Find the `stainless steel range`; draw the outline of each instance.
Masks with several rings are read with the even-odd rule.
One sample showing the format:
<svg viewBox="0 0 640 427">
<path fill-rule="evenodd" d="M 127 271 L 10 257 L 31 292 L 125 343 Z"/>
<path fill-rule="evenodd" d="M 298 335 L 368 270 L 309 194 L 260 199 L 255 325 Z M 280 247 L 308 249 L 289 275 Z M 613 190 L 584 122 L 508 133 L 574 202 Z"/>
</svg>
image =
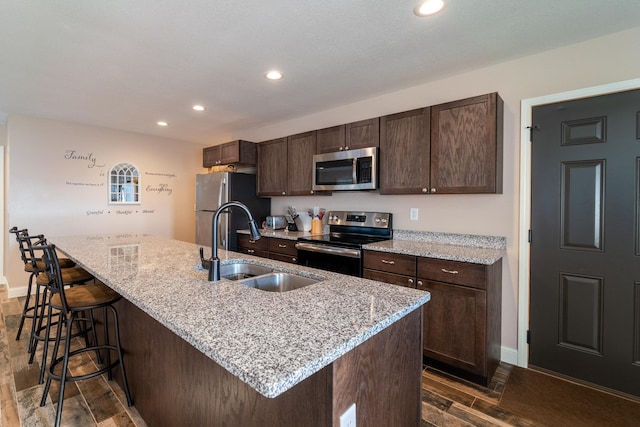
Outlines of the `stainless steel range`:
<svg viewBox="0 0 640 427">
<path fill-rule="evenodd" d="M 329 211 L 328 216 L 329 234 L 311 236 L 298 238 L 296 245 L 298 252 L 298 264 L 355 276 L 362 277 L 362 246 L 366 244 L 391 239 L 392 235 L 392 213 L 352 211 Z"/>
</svg>

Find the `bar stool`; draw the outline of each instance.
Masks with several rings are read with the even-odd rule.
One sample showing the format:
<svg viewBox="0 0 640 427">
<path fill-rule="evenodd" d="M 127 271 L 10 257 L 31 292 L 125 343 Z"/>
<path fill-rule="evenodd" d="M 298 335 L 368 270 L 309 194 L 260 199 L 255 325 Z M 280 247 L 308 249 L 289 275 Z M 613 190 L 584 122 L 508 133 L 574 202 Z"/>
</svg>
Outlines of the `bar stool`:
<svg viewBox="0 0 640 427">
<path fill-rule="evenodd" d="M 39 306 L 39 301 L 40 289 L 38 285 L 36 288 L 35 301 L 34 305 L 30 305 L 31 295 L 32 297 L 33 278 L 43 271 L 45 267 L 43 262 L 38 260 L 33 260 L 31 255 L 28 251 L 28 246 L 34 242 L 42 241 L 44 238 L 43 234 L 30 236 L 27 229 L 20 230 L 16 227 L 12 227 L 9 232 L 15 235 L 24 265 L 25 272 L 29 273 L 29 278 L 25 302 L 22 312 L 16 336 L 16 340 L 20 339 L 25 320 L 28 318 L 32 319 L 31 332 L 30 338 L 33 334 L 36 320 L 36 316 Z M 75 263 L 71 260 L 67 258 L 59 258 L 61 268 L 67 268 L 74 267 Z"/>
<path fill-rule="evenodd" d="M 32 327 L 29 348 L 30 355 L 28 364 L 32 364 L 37 350 L 38 343 L 42 341 L 44 345 L 39 378 L 39 384 L 43 383 L 48 350 L 48 343 L 54 340 L 48 336 L 46 332 L 49 323 L 56 326 L 57 322 L 53 322 L 53 317 L 59 317 L 59 313 L 51 311 L 49 284 L 51 280 L 49 274 L 46 264 L 41 256 L 36 256 L 36 251 L 42 252 L 41 248 L 47 245 L 47 241 L 43 238 L 34 243 L 30 240 L 26 240 L 26 248 L 25 252 L 29 254 L 33 267 L 37 267 L 36 282 L 38 290 L 36 293 L 36 301 L 34 305 L 39 308 L 39 312 L 34 312 L 35 317 Z M 62 268 L 60 272 L 62 283 L 66 286 L 83 285 L 96 279 L 93 276 L 81 267 L 72 267 Z M 90 329 L 82 328 L 75 336 L 84 334 L 88 344 L 88 333 Z M 49 310 L 45 317 L 45 309 Z M 47 323 L 43 325 L 45 318 Z"/>
<path fill-rule="evenodd" d="M 48 287 L 51 294 L 49 307 L 60 311 L 60 320 L 57 325 L 54 349 L 49 367 L 47 380 L 40 405 L 45 406 L 52 379 L 60 380 L 60 387 L 56 415 L 55 427 L 59 426 L 63 404 L 65 385 L 67 381 L 78 381 L 95 377 L 108 371 L 108 379 L 113 380 L 112 371 L 119 364 L 128 406 L 133 405 L 128 386 L 120 342 L 117 312 L 113 304 L 122 299 L 120 295 L 102 283 L 93 283 L 65 289 L 60 267 L 54 245 L 45 245 L 37 249 L 43 249 L 49 280 Z M 91 345 L 71 351 L 72 326 L 74 322 L 86 322 L 91 320 L 84 317 L 80 317 L 81 313 L 91 313 L 98 309 L 103 309 L 104 343 L 100 344 L 96 341 Z M 70 358 L 89 351 L 104 352 L 106 361 L 102 367 L 93 372 L 75 376 L 67 372 Z M 109 344 L 108 312 L 112 314 L 114 329 L 115 345 Z M 64 350 L 62 356 L 58 357 L 59 346 L 64 339 Z M 46 337 L 50 337 L 50 322 L 48 322 Z M 111 352 L 117 353 L 117 359 L 112 361 Z"/>
</svg>

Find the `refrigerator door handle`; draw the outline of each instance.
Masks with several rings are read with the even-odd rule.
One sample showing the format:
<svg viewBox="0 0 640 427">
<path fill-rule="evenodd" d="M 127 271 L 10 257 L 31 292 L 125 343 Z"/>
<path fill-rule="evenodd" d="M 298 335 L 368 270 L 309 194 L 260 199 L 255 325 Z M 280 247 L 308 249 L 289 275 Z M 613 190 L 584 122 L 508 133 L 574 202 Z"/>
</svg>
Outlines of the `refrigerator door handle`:
<svg viewBox="0 0 640 427">
<path fill-rule="evenodd" d="M 218 207 L 220 207 L 225 201 L 223 203 L 223 193 L 226 189 L 226 181 L 227 180 L 223 179 L 220 181 L 219 194 L 218 203 Z"/>
</svg>

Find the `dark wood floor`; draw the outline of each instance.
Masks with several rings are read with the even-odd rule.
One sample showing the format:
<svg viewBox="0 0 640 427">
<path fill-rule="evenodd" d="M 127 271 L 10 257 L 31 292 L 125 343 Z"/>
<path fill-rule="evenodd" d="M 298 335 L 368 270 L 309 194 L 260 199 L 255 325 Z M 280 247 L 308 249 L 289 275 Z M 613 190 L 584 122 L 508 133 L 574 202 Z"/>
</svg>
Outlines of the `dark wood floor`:
<svg viewBox="0 0 640 427">
<path fill-rule="evenodd" d="M 422 375 L 422 426 L 560 426 L 567 425 L 568 414 L 562 409 L 572 405 L 557 405 L 553 408 L 545 407 L 545 418 L 536 419 L 538 401 L 528 393 L 522 393 L 524 401 L 518 402 L 518 389 L 512 389 L 509 399 L 509 406 L 515 408 L 520 414 L 508 409 L 502 400 L 512 370 L 519 369 L 503 363 L 499 367 L 489 387 L 483 387 L 467 382 L 425 366 Z M 38 384 L 40 354 L 32 365 L 28 365 L 27 344 L 27 334 L 19 341 L 14 340 L 23 303 L 23 298 L 7 298 L 6 286 L 0 286 L 0 427 L 35 426 L 48 426 L 53 424 L 58 388 L 53 386 L 46 407 L 38 406 L 44 386 Z M 67 389 L 62 417 L 64 426 L 98 426 L 102 427 L 147 426 L 133 407 L 128 409 L 124 395 L 116 383 L 108 381 L 104 376 L 69 385 Z M 573 392 L 567 392 L 567 382 L 553 377 L 547 377 L 544 383 L 544 397 L 555 401 L 587 397 L 593 401 L 600 400 L 597 393 L 584 393 L 579 389 Z M 627 419 L 623 418 L 583 421 L 573 419 L 570 425 L 576 427 L 583 425 L 609 425 L 613 426 L 640 425 L 638 418 Z M 640 403 L 607 395 L 609 407 L 619 407 L 624 412 L 635 414 L 636 405 L 640 411 Z M 70 368 L 76 374 L 94 366 L 92 358 L 88 356 Z M 590 405 L 582 400 L 581 405 Z"/>
</svg>

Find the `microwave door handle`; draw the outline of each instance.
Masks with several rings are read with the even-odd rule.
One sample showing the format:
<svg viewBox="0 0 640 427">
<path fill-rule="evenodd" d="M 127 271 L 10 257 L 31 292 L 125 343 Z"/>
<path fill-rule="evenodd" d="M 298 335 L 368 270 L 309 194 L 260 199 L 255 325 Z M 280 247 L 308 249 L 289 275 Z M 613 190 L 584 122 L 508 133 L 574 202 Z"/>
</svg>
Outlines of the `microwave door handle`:
<svg viewBox="0 0 640 427">
<path fill-rule="evenodd" d="M 352 165 L 352 180 L 353 184 L 357 184 L 358 183 L 357 170 L 357 164 L 358 160 L 357 158 L 353 158 Z"/>
</svg>

